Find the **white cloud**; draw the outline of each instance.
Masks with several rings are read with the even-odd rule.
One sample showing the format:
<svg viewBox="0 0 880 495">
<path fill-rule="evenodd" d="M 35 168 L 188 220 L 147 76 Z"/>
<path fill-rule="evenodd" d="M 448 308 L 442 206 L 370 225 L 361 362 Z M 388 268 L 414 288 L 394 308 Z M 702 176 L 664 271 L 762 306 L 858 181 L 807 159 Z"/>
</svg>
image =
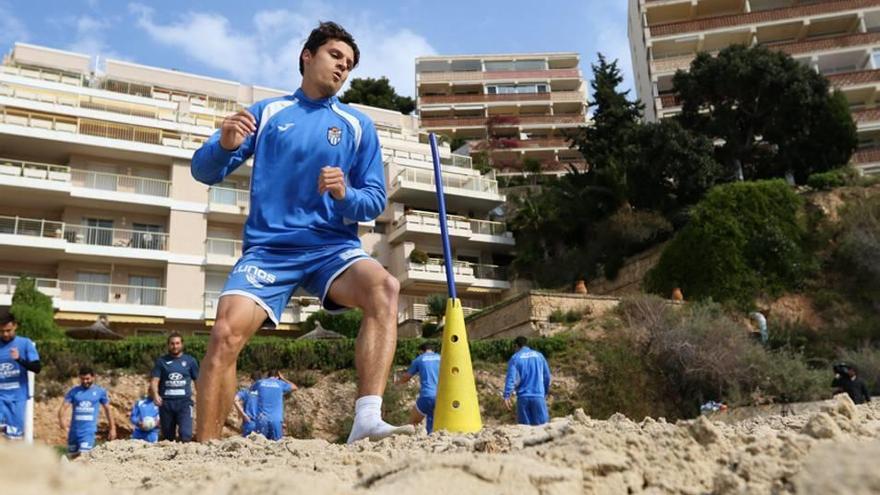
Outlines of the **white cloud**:
<svg viewBox="0 0 880 495">
<path fill-rule="evenodd" d="M 282 9 L 258 11 L 244 27 L 241 21 L 232 22 L 223 15 L 205 12 L 186 12 L 173 21 L 164 24 L 155 20 L 153 9 L 141 4 L 130 4 L 129 9 L 137 17 L 137 25 L 158 43 L 183 50 L 186 55 L 239 81 L 289 90 L 299 85 L 298 59 L 303 43 L 319 20 L 334 19 L 354 35 L 361 52 L 360 64 L 351 77 L 374 77 L 387 76 L 400 94 L 412 96 L 414 89 L 414 60 L 416 56 L 436 54 L 425 38 L 405 28 L 392 27 L 363 15 L 336 12 L 332 6 L 313 0 L 302 5 L 298 11 Z M 306 16 L 299 12 L 310 12 Z"/>
<path fill-rule="evenodd" d="M 72 28 L 74 35 L 73 41 L 67 44 L 64 49 L 74 52 L 85 54 L 94 57 L 124 59 L 124 57 L 111 48 L 107 41 L 106 33 L 119 20 L 112 18 L 103 19 L 87 15 L 73 16 L 49 21 L 60 25 L 66 29 Z"/>
</svg>

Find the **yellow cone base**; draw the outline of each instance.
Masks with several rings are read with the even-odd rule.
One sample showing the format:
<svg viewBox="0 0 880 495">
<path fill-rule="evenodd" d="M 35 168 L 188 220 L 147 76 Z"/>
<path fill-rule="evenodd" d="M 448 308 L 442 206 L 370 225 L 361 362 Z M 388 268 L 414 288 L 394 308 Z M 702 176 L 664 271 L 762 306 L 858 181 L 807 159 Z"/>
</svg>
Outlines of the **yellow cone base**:
<svg viewBox="0 0 880 495">
<path fill-rule="evenodd" d="M 434 414 L 434 429 L 460 433 L 476 432 L 482 429 L 482 424 L 468 340 L 461 303 L 460 299 L 448 299 L 446 308 L 445 321 L 441 351 L 441 357 L 437 396 Z"/>
</svg>

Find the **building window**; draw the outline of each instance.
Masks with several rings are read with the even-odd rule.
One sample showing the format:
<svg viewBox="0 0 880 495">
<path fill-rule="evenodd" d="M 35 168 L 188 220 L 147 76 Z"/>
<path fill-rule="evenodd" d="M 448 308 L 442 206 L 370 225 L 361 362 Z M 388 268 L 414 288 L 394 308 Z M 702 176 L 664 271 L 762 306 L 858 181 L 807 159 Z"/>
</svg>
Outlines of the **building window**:
<svg viewBox="0 0 880 495">
<path fill-rule="evenodd" d="M 873 68 L 876 69 L 880 69 L 880 49 L 875 49 L 873 52 Z"/>
<path fill-rule="evenodd" d="M 92 218 L 86 218 L 83 222 L 85 233 L 85 243 L 92 245 L 100 245 L 109 246 L 113 244 L 113 220 Z"/>
<path fill-rule="evenodd" d="M 76 283 L 74 291 L 74 301 L 99 302 L 109 302 L 110 276 L 108 273 L 85 272 L 76 272 Z"/>
<path fill-rule="evenodd" d="M 133 229 L 131 241 L 131 248 L 158 250 L 164 249 L 163 242 L 163 237 L 157 234 L 162 233 L 162 226 L 151 224 L 133 223 Z"/>
<path fill-rule="evenodd" d="M 158 277 L 137 275 L 129 275 L 129 285 L 126 302 L 130 304 L 147 305 L 161 305 L 161 285 Z"/>
</svg>

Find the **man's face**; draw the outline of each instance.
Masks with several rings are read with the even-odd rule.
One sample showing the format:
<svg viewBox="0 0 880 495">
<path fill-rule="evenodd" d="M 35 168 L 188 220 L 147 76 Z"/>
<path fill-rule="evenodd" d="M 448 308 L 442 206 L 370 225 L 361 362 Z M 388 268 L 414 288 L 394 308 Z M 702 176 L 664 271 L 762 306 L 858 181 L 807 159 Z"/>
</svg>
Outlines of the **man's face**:
<svg viewBox="0 0 880 495">
<path fill-rule="evenodd" d="M 17 323 L 13 322 L 7 322 L 0 329 L 0 339 L 4 342 L 9 342 L 15 337 L 17 328 Z"/>
<path fill-rule="evenodd" d="M 181 337 L 173 337 L 168 342 L 168 353 L 174 356 L 180 355 L 183 351 L 183 343 Z"/>
<path fill-rule="evenodd" d="M 319 89 L 325 98 L 336 94 L 347 79 L 354 65 L 354 52 L 350 45 L 340 40 L 329 40 L 318 48 L 313 55 L 309 50 L 304 50 L 302 54 L 304 66 L 304 73 L 303 78 Z"/>
<path fill-rule="evenodd" d="M 80 375 L 81 386 L 85 388 L 89 388 L 94 382 L 94 378 L 95 378 L 93 374 L 83 374 L 85 375 Z"/>
</svg>

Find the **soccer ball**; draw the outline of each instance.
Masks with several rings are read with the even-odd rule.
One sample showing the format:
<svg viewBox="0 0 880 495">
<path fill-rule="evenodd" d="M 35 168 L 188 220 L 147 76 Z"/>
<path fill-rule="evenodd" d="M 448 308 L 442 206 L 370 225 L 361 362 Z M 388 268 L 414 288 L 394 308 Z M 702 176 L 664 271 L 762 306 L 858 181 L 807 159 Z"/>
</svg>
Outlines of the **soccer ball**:
<svg viewBox="0 0 880 495">
<path fill-rule="evenodd" d="M 142 429 L 146 431 L 150 431 L 154 429 L 156 427 L 156 423 L 155 418 L 151 417 L 147 417 L 142 420 Z"/>
</svg>

